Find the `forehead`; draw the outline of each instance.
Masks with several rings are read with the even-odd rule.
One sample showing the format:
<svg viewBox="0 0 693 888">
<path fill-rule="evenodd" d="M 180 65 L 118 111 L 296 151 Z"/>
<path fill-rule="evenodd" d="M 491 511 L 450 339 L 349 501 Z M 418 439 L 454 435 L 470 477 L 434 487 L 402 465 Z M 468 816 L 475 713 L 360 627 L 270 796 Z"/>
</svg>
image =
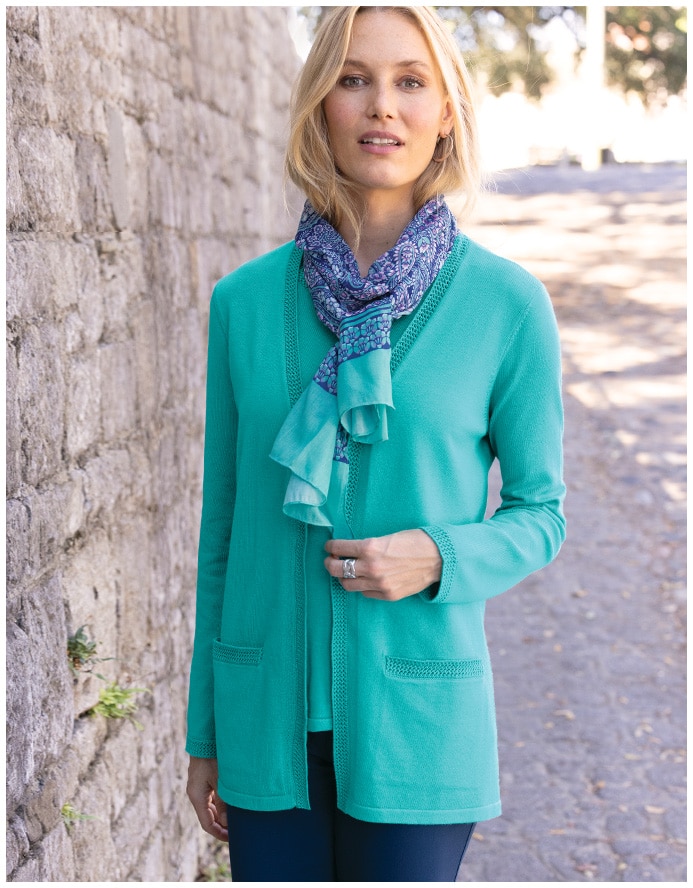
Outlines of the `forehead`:
<svg viewBox="0 0 693 888">
<path fill-rule="evenodd" d="M 404 12 L 391 9 L 373 8 L 366 7 L 358 12 L 353 22 L 349 46 L 349 55 L 355 49 L 373 50 L 381 57 L 410 56 L 411 51 L 415 49 L 421 61 L 433 63 L 433 57 L 427 40 L 418 23 Z"/>
</svg>

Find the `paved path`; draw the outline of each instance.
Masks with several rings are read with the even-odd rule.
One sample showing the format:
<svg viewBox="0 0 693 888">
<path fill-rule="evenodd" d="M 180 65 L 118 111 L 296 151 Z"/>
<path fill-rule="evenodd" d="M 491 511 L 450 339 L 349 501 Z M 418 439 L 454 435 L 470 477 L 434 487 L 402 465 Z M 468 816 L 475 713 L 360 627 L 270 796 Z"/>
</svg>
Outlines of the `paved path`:
<svg viewBox="0 0 693 888">
<path fill-rule="evenodd" d="M 685 402 L 685 170 L 679 167 L 609 166 L 591 175 L 576 169 L 540 169 L 504 175 L 469 233 L 487 246 L 524 264 L 548 284 L 556 309 L 564 348 L 568 541 L 554 564 L 488 605 L 487 627 L 496 677 L 504 816 L 478 826 L 461 876 L 463 881 L 686 881 L 685 770 Z"/>
</svg>

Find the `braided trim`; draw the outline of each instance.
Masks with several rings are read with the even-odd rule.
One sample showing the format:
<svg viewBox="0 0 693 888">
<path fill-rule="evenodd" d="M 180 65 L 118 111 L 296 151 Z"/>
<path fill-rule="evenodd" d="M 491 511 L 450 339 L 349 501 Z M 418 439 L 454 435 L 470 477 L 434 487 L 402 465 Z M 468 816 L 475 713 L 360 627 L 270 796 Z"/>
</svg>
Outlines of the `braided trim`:
<svg viewBox="0 0 693 888">
<path fill-rule="evenodd" d="M 291 408 L 295 405 L 302 393 L 300 366 L 300 359 L 298 349 L 298 308 L 297 304 L 298 282 L 298 276 L 301 271 L 302 252 L 294 246 L 290 255 L 287 268 L 285 290 L 284 319 L 284 330 L 287 384 Z"/>
<path fill-rule="evenodd" d="M 215 640 L 213 644 L 213 659 L 218 662 L 237 665 L 259 665 L 263 654 L 263 649 L 255 647 L 246 647 L 226 645 L 219 640 Z"/>
<path fill-rule="evenodd" d="M 346 798 L 349 782 L 349 759 L 347 703 L 347 598 L 348 594 L 335 578 L 331 578 L 333 610 L 333 673 L 332 686 L 334 759 L 338 804 Z"/>
<path fill-rule="evenodd" d="M 388 675 L 395 678 L 416 679 L 466 679 L 483 677 L 484 673 L 483 661 L 479 659 L 457 660 L 417 660 L 385 656 L 385 670 Z"/>
<path fill-rule="evenodd" d="M 309 803 L 307 778 L 306 739 L 306 666 L 305 574 L 304 567 L 305 563 L 306 525 L 301 522 L 294 522 L 296 527 L 295 559 L 294 563 L 295 637 L 294 680 L 297 693 L 297 701 L 292 754 L 292 772 L 296 796 L 295 807 L 306 809 L 310 807 Z"/>
<path fill-rule="evenodd" d="M 448 289 L 450 284 L 458 269 L 460 263 L 468 248 L 469 240 L 466 236 L 460 234 L 456 239 L 449 255 L 428 292 L 424 297 L 411 321 L 392 351 L 391 362 L 391 373 L 394 373 L 417 337 L 434 312 Z"/>
<path fill-rule="evenodd" d="M 437 545 L 443 562 L 440 582 L 436 591 L 435 586 L 421 592 L 425 600 L 437 603 L 443 603 L 448 597 L 451 591 L 457 564 L 457 556 L 453 542 L 443 528 L 434 526 L 420 528 L 430 536 Z"/>
<path fill-rule="evenodd" d="M 348 457 L 349 467 L 344 509 L 346 522 L 353 534 L 353 521 L 355 509 L 355 505 L 356 493 L 358 485 L 360 466 L 360 462 L 363 445 L 349 437 L 348 446 Z"/>
<path fill-rule="evenodd" d="M 306 524 L 294 521 L 296 530 L 294 566 L 295 636 L 294 680 L 297 693 L 297 703 L 292 752 L 292 773 L 296 796 L 296 808 L 309 809 L 306 755 L 306 701 L 305 634 L 306 630 L 305 613 L 305 568 Z M 302 272 L 302 252 L 294 244 L 287 266 L 285 290 L 284 328 L 287 386 L 291 408 L 298 402 L 303 390 L 301 380 L 298 327 L 298 302 L 299 276 Z"/>
<path fill-rule="evenodd" d="M 217 757 L 216 743 L 213 741 L 205 741 L 189 738 L 186 744 L 186 751 L 190 756 L 198 758 L 208 758 L 212 759 Z"/>
</svg>

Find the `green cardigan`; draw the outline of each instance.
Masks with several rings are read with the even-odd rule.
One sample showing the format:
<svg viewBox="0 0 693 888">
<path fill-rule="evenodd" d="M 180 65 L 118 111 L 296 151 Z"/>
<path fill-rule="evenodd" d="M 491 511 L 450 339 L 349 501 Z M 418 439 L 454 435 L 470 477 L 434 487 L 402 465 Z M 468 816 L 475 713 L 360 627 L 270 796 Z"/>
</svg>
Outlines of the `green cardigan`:
<svg viewBox="0 0 693 888">
<path fill-rule="evenodd" d="M 553 310 L 544 287 L 526 271 L 459 234 L 450 257 L 391 350 L 394 410 L 389 422 L 389 440 L 375 445 L 350 444 L 346 516 L 356 539 L 420 527 L 438 544 L 443 560 L 441 583 L 393 604 L 346 592 L 332 579 L 332 706 L 338 807 L 349 815 L 365 821 L 426 824 L 480 821 L 500 814 L 496 732 L 491 669 L 483 625 L 485 600 L 508 589 L 555 557 L 564 538 L 560 350 Z M 220 796 L 231 805 L 262 811 L 309 807 L 306 753 L 306 526 L 282 514 L 288 471 L 268 458 L 278 430 L 334 340 L 315 315 L 303 279 L 300 250 L 290 243 L 239 268 L 217 284 L 211 302 L 202 519 L 199 552 L 196 628 L 190 685 L 187 750 L 192 756 L 218 758 Z M 501 507 L 485 521 L 488 470 L 498 457 L 503 479 Z"/>
</svg>

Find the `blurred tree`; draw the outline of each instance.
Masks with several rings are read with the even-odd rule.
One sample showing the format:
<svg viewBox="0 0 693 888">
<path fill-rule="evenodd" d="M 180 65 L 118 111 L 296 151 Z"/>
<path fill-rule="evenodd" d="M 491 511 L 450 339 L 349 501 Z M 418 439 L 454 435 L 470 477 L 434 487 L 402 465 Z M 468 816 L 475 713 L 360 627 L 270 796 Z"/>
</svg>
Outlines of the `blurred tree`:
<svg viewBox="0 0 693 888">
<path fill-rule="evenodd" d="M 553 73 L 547 61 L 544 28 L 555 19 L 560 19 L 574 36 L 577 50 L 584 27 L 584 16 L 578 13 L 578 7 L 560 6 L 443 6 L 435 8 L 440 16 L 450 23 L 454 36 L 477 80 L 494 95 L 498 96 L 508 91 L 519 88 L 530 98 L 537 100 L 541 98 L 544 89 L 553 80 Z"/>
<path fill-rule="evenodd" d="M 654 101 L 665 102 L 668 95 L 679 95 L 686 88 L 687 68 L 687 7 L 657 6 L 637 7 L 619 6 L 606 8 L 606 72 L 608 84 L 619 87 L 624 91 L 637 93 L 646 105 Z"/>
<path fill-rule="evenodd" d="M 448 25 L 479 83 L 496 96 L 516 88 L 537 101 L 554 77 L 547 59 L 549 27 L 560 21 L 575 38 L 576 62 L 584 48 L 586 6 L 434 6 Z M 616 6 L 607 8 L 606 51 L 606 83 L 627 92 L 635 92 L 647 104 L 654 101 L 665 101 L 667 96 L 680 94 L 686 87 L 687 55 L 687 12 L 685 6 L 653 6 L 643 7 Z M 298 12 L 306 18 L 309 33 L 313 33 L 330 7 L 300 7 Z"/>
</svg>

